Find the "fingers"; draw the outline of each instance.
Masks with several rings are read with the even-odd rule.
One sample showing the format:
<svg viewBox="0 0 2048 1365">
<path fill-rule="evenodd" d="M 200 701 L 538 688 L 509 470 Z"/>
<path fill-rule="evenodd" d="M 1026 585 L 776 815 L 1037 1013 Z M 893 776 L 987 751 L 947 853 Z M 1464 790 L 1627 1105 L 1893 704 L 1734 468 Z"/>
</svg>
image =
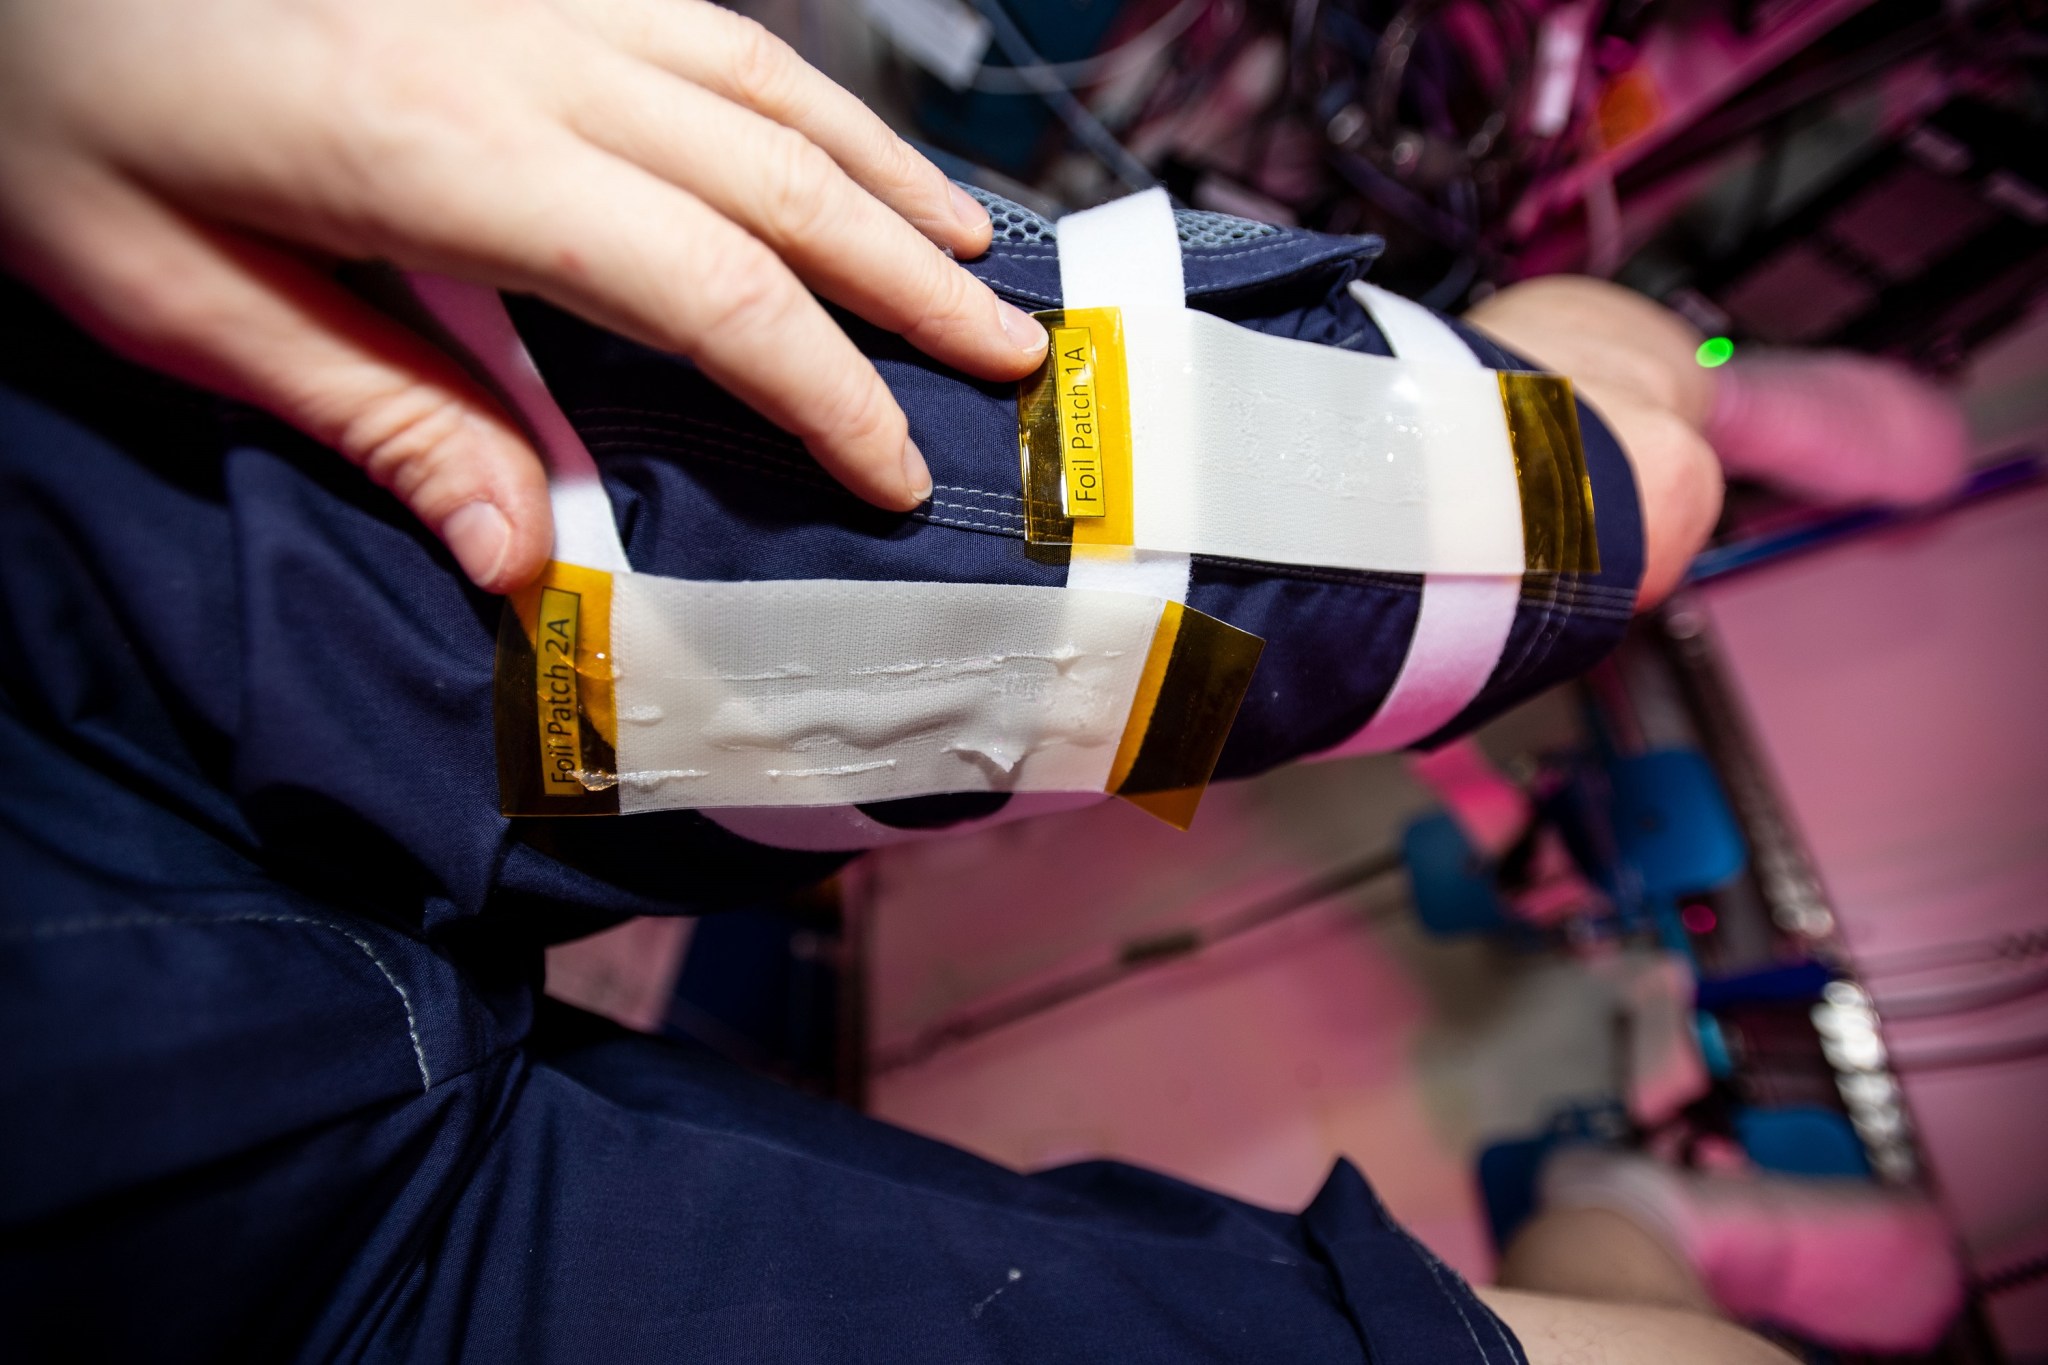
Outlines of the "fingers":
<svg viewBox="0 0 2048 1365">
<path fill-rule="evenodd" d="M 631 58 L 605 53 L 596 56 L 584 101 L 569 112 L 574 127 L 591 141 L 689 190 L 772 248 L 815 290 L 948 363 L 985 378 L 1010 380 L 1030 371 L 1044 357 L 1044 328 L 947 259 L 912 227 L 855 183 L 823 152 L 797 132 Z"/>
<path fill-rule="evenodd" d="M 757 22 L 703 0 L 567 0 L 571 8 L 617 48 L 794 130 L 828 154 L 853 180 L 938 245 L 965 259 L 981 255 L 989 246 L 992 230 L 986 210 L 893 132 L 863 102 L 813 68 Z"/>
<path fill-rule="evenodd" d="M 930 479 L 901 410 L 874 368 L 770 248 L 688 193 L 558 130 L 535 128 L 525 150 L 528 170 L 515 184 L 494 184 L 443 205 L 447 228 L 472 245 L 468 260 L 426 259 L 400 262 L 532 292 L 647 345 L 688 355 L 717 383 L 804 442 L 817 460 L 858 495 L 885 507 L 908 511 L 930 495 Z"/>
<path fill-rule="evenodd" d="M 20 253 L 30 273 L 115 349 L 196 383 L 264 407 L 364 468 L 443 538 L 468 576 L 486 591 L 505 592 L 534 577 L 550 552 L 551 524 L 545 476 L 538 458 L 499 407 L 445 355 L 293 256 L 250 238 L 194 225 L 111 179 L 67 205 L 60 232 L 44 231 Z"/>
</svg>

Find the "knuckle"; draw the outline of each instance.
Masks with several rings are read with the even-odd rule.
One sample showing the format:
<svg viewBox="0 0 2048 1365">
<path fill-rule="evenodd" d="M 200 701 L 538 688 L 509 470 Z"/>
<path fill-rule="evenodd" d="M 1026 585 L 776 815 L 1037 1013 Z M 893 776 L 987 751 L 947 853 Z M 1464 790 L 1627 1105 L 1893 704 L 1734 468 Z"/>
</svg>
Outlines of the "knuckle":
<svg viewBox="0 0 2048 1365">
<path fill-rule="evenodd" d="M 993 302 L 979 282 L 934 250 L 924 253 L 924 265 L 915 275 L 916 285 L 904 294 L 892 327 L 921 344 L 942 344 L 978 333 L 993 315 Z"/>
<path fill-rule="evenodd" d="M 724 74 L 730 94 L 742 102 L 764 111 L 779 107 L 790 95 L 798 60 L 792 49 L 759 22 L 750 17 L 736 16 L 733 26 L 729 61 Z"/>
<path fill-rule="evenodd" d="M 849 367 L 818 394 L 814 415 L 819 430 L 849 443 L 881 449 L 894 456 L 907 435 L 907 424 L 898 407 L 887 397 L 887 390 L 870 366 L 862 362 Z"/>
<path fill-rule="evenodd" d="M 995 301 L 990 290 L 967 272 L 934 250 L 923 253 L 933 278 L 927 293 L 927 314 L 942 320 L 949 327 L 978 325 L 994 312 Z"/>
<path fill-rule="evenodd" d="M 949 195 L 950 183 L 941 171 L 900 137 L 884 126 L 876 131 L 882 145 L 878 159 L 891 183 L 907 190 L 922 190 L 941 196 Z"/>
<path fill-rule="evenodd" d="M 343 455 L 430 521 L 441 502 L 451 507 L 467 495 L 468 471 L 461 466 L 459 437 L 466 424 L 467 410 L 456 397 L 414 385 L 377 397 L 338 417 L 334 443 Z"/>
<path fill-rule="evenodd" d="M 105 300 L 116 324 L 133 345 L 170 350 L 199 345 L 235 323 L 232 312 L 218 290 L 208 287 L 179 270 L 155 270 L 139 260 L 114 273 L 112 296 Z"/>
<path fill-rule="evenodd" d="M 827 226 L 831 200 L 829 192 L 837 169 L 826 154 L 798 133 L 778 127 L 767 130 L 768 143 L 760 162 L 760 191 L 764 229 L 779 240 L 806 239 Z"/>
<path fill-rule="evenodd" d="M 1723 480 L 1717 458 L 1704 437 L 1682 418 L 1668 409 L 1658 407 L 1646 410 L 1640 417 L 1639 461 L 1655 463 L 1652 479 L 1678 507 L 1719 510 Z"/>
<path fill-rule="evenodd" d="M 776 329 L 786 323 L 799 294 L 774 254 L 752 241 L 730 248 L 722 257 L 708 263 L 704 307 L 707 330 L 714 332 L 745 332 Z"/>
<path fill-rule="evenodd" d="M 925 201 L 950 214 L 945 176 L 885 125 L 877 121 L 860 143 L 861 160 L 869 186 L 892 200 Z"/>
</svg>

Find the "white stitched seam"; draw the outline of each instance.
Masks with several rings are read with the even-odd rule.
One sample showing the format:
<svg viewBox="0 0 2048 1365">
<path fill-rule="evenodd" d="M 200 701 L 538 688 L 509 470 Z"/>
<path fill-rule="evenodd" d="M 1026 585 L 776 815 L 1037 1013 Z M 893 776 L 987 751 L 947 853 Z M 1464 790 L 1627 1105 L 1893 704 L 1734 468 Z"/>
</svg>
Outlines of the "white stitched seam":
<svg viewBox="0 0 2048 1365">
<path fill-rule="evenodd" d="M 933 523 L 943 525 L 989 531 L 1014 539 L 1022 537 L 1022 533 L 1014 526 L 1002 526 L 953 518 L 927 515 L 918 519 Z"/>
<path fill-rule="evenodd" d="M 1431 1250 L 1420 1243 L 1404 1228 L 1403 1232 L 1432 1267 L 1434 1271 L 1447 1275 L 1454 1275 Z M 1497 1315 L 1488 1310 L 1488 1316 L 1492 1321 L 1497 1335 L 1508 1349 L 1511 1361 L 1519 1361 L 1523 1359 L 1516 1348 L 1516 1343 L 1508 1337 Z M 1483 1308 L 1484 1304 L 1478 1301 L 1467 1285 L 1455 1301 L 1461 1301 L 1467 1297 Z M 1457 1290 L 1453 1289 L 1446 1292 L 1458 1294 Z"/>
<path fill-rule="evenodd" d="M 307 916 L 250 913 L 183 916 L 136 914 L 83 919 L 31 926 L 27 931 L 0 931 L 0 942 L 12 940 L 44 941 L 68 935 L 122 928 L 247 923 L 281 923 L 305 925 L 334 932 L 355 944 L 375 965 L 398 996 L 406 1016 L 407 1030 L 424 1090 L 431 1088 L 432 1081 L 410 996 L 393 972 L 367 940 L 337 925 Z"/>
<path fill-rule="evenodd" d="M 1556 642 L 1572 615 L 1571 607 L 1564 606 L 1562 616 L 1558 615 L 1558 608 L 1562 605 L 1554 601 L 1543 604 L 1542 618 L 1516 666 L 1517 670 L 1528 670 L 1521 673 L 1522 677 L 1534 676 L 1548 660 Z"/>
<path fill-rule="evenodd" d="M 1021 513 L 1010 512 L 1006 509 L 992 508 L 969 503 L 956 503 L 934 498 L 929 500 L 929 505 L 976 513 L 1005 519 L 1013 524 L 1022 524 L 1025 520 Z"/>
<path fill-rule="evenodd" d="M 1401 1234 L 1425 1263 L 1440 1293 L 1451 1305 L 1465 1327 L 1483 1365 L 1491 1365 L 1490 1358 L 1461 1303 L 1446 1284 L 1443 1277 L 1446 1272 L 1441 1262 L 1406 1229 L 1396 1225 Z"/>
<path fill-rule="evenodd" d="M 1633 604 L 1634 593 L 1595 583 L 1561 584 L 1523 588 L 1521 599 L 1534 606 L 1549 601 L 1573 603 L 1581 601 L 1604 602 L 1612 605 Z"/>
</svg>

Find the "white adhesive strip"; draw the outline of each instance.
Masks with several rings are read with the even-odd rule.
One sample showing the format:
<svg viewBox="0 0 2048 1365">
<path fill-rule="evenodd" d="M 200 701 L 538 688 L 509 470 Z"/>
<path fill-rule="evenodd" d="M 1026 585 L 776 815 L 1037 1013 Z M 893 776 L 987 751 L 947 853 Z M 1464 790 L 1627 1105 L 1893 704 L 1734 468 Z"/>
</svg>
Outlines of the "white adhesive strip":
<svg viewBox="0 0 2048 1365">
<path fill-rule="evenodd" d="M 1500 659 L 1512 627 L 1522 584 L 1519 572 L 1493 575 L 1426 574 L 1416 626 L 1392 689 L 1375 716 L 1350 739 L 1313 757 L 1323 759 L 1394 750 L 1426 737 L 1457 716 L 1483 689 Z M 1444 370 L 1462 365 L 1484 370 L 1465 342 L 1437 316 L 1413 302 L 1359 281 L 1350 290 L 1379 326 L 1394 353 Z"/>
<path fill-rule="evenodd" d="M 1163 311 L 1176 314 L 1184 309 L 1184 278 L 1176 220 L 1165 190 L 1156 188 L 1061 218 L 1057 234 L 1063 307 L 1074 309 L 1104 307 L 1143 311 L 1149 318 Z M 1184 550 L 1075 547 L 1066 581 L 1070 588 L 1131 591 L 1186 601 L 1191 559 Z M 1139 406 L 1139 396 L 1158 393 L 1162 381 L 1155 379 L 1141 386 L 1133 377 L 1133 448 L 1172 452 L 1184 448 L 1186 414 L 1171 404 Z M 1178 363 L 1177 330 L 1169 328 L 1165 337 L 1126 335 L 1127 364 L 1171 368 Z M 1156 485 L 1148 494 L 1165 502 L 1189 490 L 1188 481 L 1169 467 L 1155 476 Z"/>
<path fill-rule="evenodd" d="M 1485 367 L 1379 357 L 1257 332 L 1196 311 L 1124 310 L 1133 418 L 1134 531 L 1139 546 L 1317 567 L 1406 572 L 1519 573 L 1524 563 L 1520 495 L 1497 379 Z M 1147 415 L 1176 413 L 1173 437 L 1164 440 Z"/>
<path fill-rule="evenodd" d="M 554 526 L 553 560 L 623 573 L 629 568 L 610 502 L 600 481 L 594 459 L 554 399 L 519 336 L 497 290 L 422 272 L 407 275 L 411 290 L 437 322 L 459 341 L 492 379 L 533 436 L 548 467 Z"/>
<path fill-rule="evenodd" d="M 1134 594 L 1012 586 L 828 580 L 720 584 L 623 574 L 613 581 L 612 621 L 621 813 L 680 807 L 833 805 L 923 794 L 978 791 L 1100 791 L 1106 786 L 1163 606 L 1162 599 Z"/>
<path fill-rule="evenodd" d="M 1393 360 L 1265 334 L 1186 308 L 1177 235 L 1166 193 L 1155 189 L 1062 219 L 1058 229 L 1064 306 L 1072 308 L 1114 306 L 1122 311 L 1130 395 L 1135 553 L 1075 556 L 1069 584 L 1110 587 L 1130 580 L 1128 565 L 1146 556 L 1204 554 L 1310 566 L 1421 573 L 1520 574 L 1523 562 L 1520 496 L 1497 381 L 1450 335 L 1450 348 L 1426 344 Z"/>
<path fill-rule="evenodd" d="M 549 467 L 557 559 L 614 573 L 613 637 L 622 813 L 694 806 L 750 840 L 793 849 L 855 850 L 959 831 L 901 830 L 875 821 L 847 803 L 942 791 L 1010 790 L 1018 797 L 972 827 L 1100 802 L 1165 598 L 1186 596 L 1186 556 L 1135 556 L 1116 593 L 981 585 L 843 582 L 705 583 L 632 574 L 594 459 L 552 397 L 495 290 L 418 273 L 408 283 L 437 322 L 470 351 L 532 433 Z M 1169 213 L 1167 226 L 1177 289 L 1178 253 Z"/>
</svg>

